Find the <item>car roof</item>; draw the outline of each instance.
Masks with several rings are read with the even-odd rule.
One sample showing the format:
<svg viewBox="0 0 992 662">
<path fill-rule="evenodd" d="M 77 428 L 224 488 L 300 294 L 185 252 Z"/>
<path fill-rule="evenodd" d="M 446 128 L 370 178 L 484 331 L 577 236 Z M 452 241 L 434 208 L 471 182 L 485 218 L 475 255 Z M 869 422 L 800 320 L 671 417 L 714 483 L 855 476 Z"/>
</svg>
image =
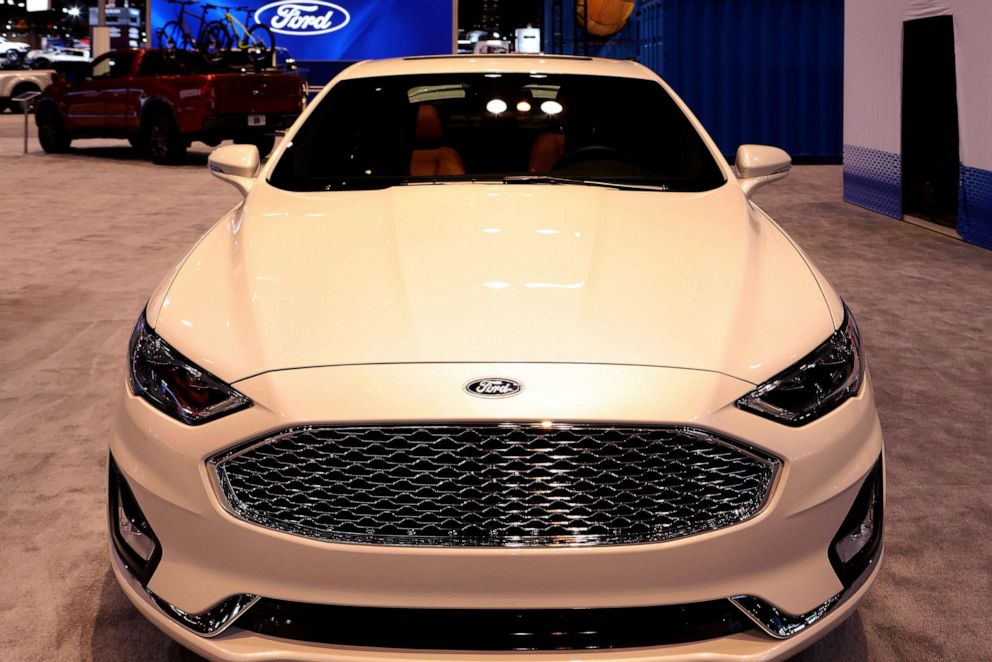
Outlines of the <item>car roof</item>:
<svg viewBox="0 0 992 662">
<path fill-rule="evenodd" d="M 340 79 L 409 74 L 442 73 L 543 73 L 576 74 L 623 77 L 655 80 L 656 76 L 652 71 L 633 61 L 590 57 L 526 54 L 468 54 L 460 55 L 417 56 L 411 57 L 362 61 L 344 70 L 340 75 Z"/>
</svg>

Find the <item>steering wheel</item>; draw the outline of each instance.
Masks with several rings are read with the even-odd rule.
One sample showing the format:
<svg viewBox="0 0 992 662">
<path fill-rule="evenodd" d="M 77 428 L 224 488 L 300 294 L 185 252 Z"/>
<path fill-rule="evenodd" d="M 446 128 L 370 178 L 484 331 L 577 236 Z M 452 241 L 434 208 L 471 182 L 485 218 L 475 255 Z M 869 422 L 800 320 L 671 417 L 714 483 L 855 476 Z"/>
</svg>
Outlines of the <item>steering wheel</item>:
<svg viewBox="0 0 992 662">
<path fill-rule="evenodd" d="M 625 161 L 626 159 L 623 154 L 619 149 L 606 145 L 587 145 L 574 150 L 562 157 L 554 166 L 554 170 L 560 170 L 584 161 Z"/>
</svg>

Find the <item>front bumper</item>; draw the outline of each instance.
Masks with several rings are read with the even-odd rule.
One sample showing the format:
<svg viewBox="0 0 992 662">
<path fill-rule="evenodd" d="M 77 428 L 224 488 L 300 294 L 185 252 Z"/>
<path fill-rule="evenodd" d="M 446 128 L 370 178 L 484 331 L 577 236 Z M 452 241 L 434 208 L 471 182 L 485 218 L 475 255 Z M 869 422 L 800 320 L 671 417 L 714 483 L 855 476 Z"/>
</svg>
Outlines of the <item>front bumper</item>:
<svg viewBox="0 0 992 662">
<path fill-rule="evenodd" d="M 582 653 L 597 659 L 766 659 L 790 655 L 822 635 L 852 611 L 877 572 L 877 562 L 847 594 L 826 553 L 862 484 L 881 454 L 882 441 L 869 382 L 862 394 L 820 420 L 801 428 L 788 428 L 738 410 L 732 403 L 753 386 L 730 377 L 696 371 L 618 366 L 531 365 L 392 365 L 324 368 L 271 373 L 240 382 L 237 387 L 256 402 L 252 408 L 202 427 L 190 428 L 168 419 L 139 399 L 126 395 L 111 443 L 111 452 L 162 545 L 162 558 L 145 590 L 115 559 L 115 571 L 130 598 L 158 626 L 193 650 L 217 659 L 344 659 L 395 659 L 398 652 L 280 640 L 237 628 L 237 624 L 211 640 L 193 633 L 163 611 L 161 603 L 185 613 L 202 613 L 234 595 L 252 595 L 311 604 L 422 609 L 538 609 L 643 607 L 753 596 L 787 614 L 808 614 L 841 595 L 817 624 L 781 641 L 756 629 L 716 639 L 656 647 Z M 664 543 L 576 548 L 431 548 L 327 543 L 269 530 L 236 519 L 222 507 L 209 477 L 206 459 L 236 443 L 294 425 L 324 423 L 491 421 L 617 422 L 662 425 L 691 424 L 748 443 L 782 459 L 782 468 L 768 505 L 754 518 L 732 527 Z M 504 374 L 528 385 L 516 398 L 488 401 L 466 396 L 458 387 L 481 374 Z M 576 659 L 573 653 L 528 653 L 528 659 Z M 410 659 L 443 659 L 448 653 L 401 651 Z M 497 655 L 458 653 L 459 659 Z"/>
</svg>

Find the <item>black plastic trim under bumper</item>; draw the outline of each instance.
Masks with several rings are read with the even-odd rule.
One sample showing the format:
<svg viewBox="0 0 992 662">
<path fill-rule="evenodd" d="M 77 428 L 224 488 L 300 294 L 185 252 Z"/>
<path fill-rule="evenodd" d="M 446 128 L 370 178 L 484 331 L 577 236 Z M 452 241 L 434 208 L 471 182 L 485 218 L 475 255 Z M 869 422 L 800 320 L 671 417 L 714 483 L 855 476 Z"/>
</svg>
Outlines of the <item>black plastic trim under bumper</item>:
<svg viewBox="0 0 992 662">
<path fill-rule="evenodd" d="M 719 638 L 754 629 L 750 620 L 727 600 L 651 607 L 586 609 L 420 609 L 330 606 L 282 601 L 262 598 L 237 621 L 237 628 L 289 640 L 338 645 L 417 650 L 518 651 L 581 650 L 660 646 Z"/>
</svg>

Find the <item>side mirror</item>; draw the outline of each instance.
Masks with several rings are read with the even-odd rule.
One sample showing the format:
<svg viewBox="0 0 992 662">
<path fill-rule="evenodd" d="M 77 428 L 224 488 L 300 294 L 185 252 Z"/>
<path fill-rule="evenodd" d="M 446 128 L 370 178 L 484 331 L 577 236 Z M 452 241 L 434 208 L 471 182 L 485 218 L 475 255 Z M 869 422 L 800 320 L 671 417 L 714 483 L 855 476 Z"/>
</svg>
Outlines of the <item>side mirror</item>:
<svg viewBox="0 0 992 662">
<path fill-rule="evenodd" d="M 253 145 L 236 144 L 220 147 L 212 151 L 208 159 L 208 167 L 213 175 L 237 188 L 243 196 L 247 196 L 253 185 L 259 168 L 260 158 L 258 149 Z"/>
<path fill-rule="evenodd" d="M 755 191 L 765 185 L 786 177 L 791 169 L 791 156 L 783 150 L 775 147 L 759 145 L 741 145 L 738 150 L 736 156 L 736 165 L 741 186 L 746 196 L 750 197 Z"/>
</svg>

